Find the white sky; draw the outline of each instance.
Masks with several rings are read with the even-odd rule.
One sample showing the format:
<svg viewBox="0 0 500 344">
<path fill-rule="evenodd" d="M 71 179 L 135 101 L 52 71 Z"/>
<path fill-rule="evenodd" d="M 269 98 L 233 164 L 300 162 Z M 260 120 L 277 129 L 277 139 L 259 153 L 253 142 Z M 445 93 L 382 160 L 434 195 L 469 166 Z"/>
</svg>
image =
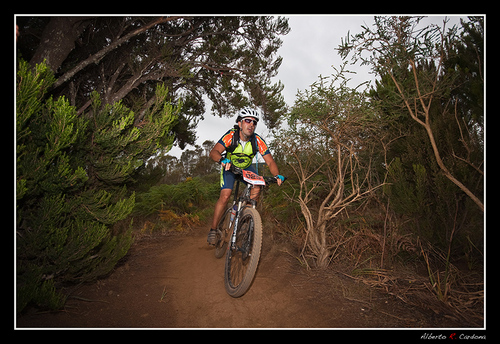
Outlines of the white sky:
<svg viewBox="0 0 500 344">
<path fill-rule="evenodd" d="M 284 58 L 277 77 L 273 81 L 281 80 L 284 85 L 283 95 L 287 104 L 292 107 L 298 90 L 304 90 L 317 80 L 319 75 L 328 76 L 334 72 L 332 66 L 338 68 L 343 62 L 335 49 L 341 44 L 341 38 L 346 37 L 347 33 L 354 34 L 361 32 L 361 25 L 373 26 L 374 21 L 372 16 L 288 16 L 291 30 L 289 34 L 282 37 L 283 43 L 282 47 L 278 50 L 278 54 Z M 206 140 L 216 141 L 228 130 L 234 125 L 234 118 L 220 118 L 209 113 L 211 103 L 207 102 L 207 112 L 204 120 L 198 124 L 197 133 L 197 144 L 201 145 Z M 369 73 L 369 67 L 357 65 L 347 67 L 358 74 L 351 74 L 351 86 L 353 87 L 367 80 L 374 80 L 374 76 Z M 420 23 L 425 26 L 431 23 L 442 24 L 444 16 L 430 16 Z M 264 139 L 268 139 L 269 132 L 263 123 L 260 123 L 256 130 Z M 467 18 L 464 16 L 448 16 L 449 20 L 447 27 L 460 23 L 460 18 Z M 177 147 L 173 147 L 169 154 L 180 157 L 182 151 Z M 189 145 L 187 149 L 193 149 Z"/>
</svg>

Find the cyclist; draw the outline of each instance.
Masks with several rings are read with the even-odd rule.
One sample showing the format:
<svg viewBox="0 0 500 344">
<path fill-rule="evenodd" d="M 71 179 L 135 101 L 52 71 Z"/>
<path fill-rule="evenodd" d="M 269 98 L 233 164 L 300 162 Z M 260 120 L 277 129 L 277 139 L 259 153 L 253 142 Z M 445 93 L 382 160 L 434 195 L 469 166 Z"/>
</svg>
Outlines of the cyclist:
<svg viewBox="0 0 500 344">
<path fill-rule="evenodd" d="M 235 175 L 229 170 L 232 163 L 237 167 L 257 173 L 252 165 L 252 161 L 257 152 L 261 154 L 269 168 L 271 173 L 276 177 L 279 186 L 285 178 L 280 174 L 276 163 L 272 157 L 266 143 L 255 131 L 260 115 L 258 111 L 250 108 L 244 108 L 238 114 L 234 128 L 225 133 L 210 152 L 210 158 L 216 162 L 221 162 L 221 190 L 219 198 L 215 206 L 214 214 L 211 228 L 208 234 L 207 241 L 210 245 L 215 245 L 216 241 L 216 228 L 231 195 L 233 186 L 235 179 Z M 254 187 L 251 191 L 251 198 L 257 201 L 260 191 L 260 187 Z M 225 158 L 222 155 L 225 150 L 227 154 Z"/>
</svg>

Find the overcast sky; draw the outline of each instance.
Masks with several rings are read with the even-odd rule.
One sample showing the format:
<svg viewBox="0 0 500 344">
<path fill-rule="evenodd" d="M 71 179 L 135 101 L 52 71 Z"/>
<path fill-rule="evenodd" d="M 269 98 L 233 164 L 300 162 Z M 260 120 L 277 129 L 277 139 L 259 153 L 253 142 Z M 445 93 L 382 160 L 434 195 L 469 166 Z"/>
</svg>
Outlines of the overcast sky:
<svg viewBox="0 0 500 344">
<path fill-rule="evenodd" d="M 346 37 L 347 33 L 354 34 L 361 32 L 361 25 L 373 26 L 373 16 L 289 16 L 290 33 L 282 38 L 283 44 L 277 53 L 284 58 L 278 74 L 274 81 L 280 80 L 284 85 L 283 95 L 288 105 L 292 106 L 298 90 L 304 90 L 317 80 L 319 75 L 328 76 L 334 72 L 332 65 L 338 68 L 343 62 L 335 49 L 341 42 L 341 38 Z M 204 120 L 198 124 L 197 133 L 197 144 L 201 145 L 206 140 L 216 141 L 228 130 L 234 125 L 234 118 L 220 118 L 212 115 L 208 105 Z M 369 67 L 357 65 L 349 66 L 348 69 L 357 73 L 356 75 L 351 75 L 351 86 L 355 86 L 367 80 L 374 80 L 374 76 L 369 73 Z M 431 16 L 423 20 L 420 24 L 425 25 L 432 23 L 441 24 L 445 16 Z M 268 139 L 269 132 L 263 123 L 259 123 L 256 132 L 260 134 L 264 139 Z M 447 27 L 460 23 L 460 16 L 449 16 L 450 20 Z M 179 157 L 182 152 L 177 146 L 168 153 Z M 188 150 L 193 148 L 189 145 Z"/>
</svg>

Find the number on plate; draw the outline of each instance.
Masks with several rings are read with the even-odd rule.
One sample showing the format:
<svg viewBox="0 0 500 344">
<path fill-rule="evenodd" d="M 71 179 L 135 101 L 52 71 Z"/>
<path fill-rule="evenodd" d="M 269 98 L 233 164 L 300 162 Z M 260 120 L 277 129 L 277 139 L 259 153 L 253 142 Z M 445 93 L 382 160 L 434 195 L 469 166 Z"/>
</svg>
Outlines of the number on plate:
<svg viewBox="0 0 500 344">
<path fill-rule="evenodd" d="M 244 181 L 253 185 L 265 185 L 265 181 L 263 177 L 256 174 L 250 171 L 243 170 L 243 177 Z"/>
</svg>

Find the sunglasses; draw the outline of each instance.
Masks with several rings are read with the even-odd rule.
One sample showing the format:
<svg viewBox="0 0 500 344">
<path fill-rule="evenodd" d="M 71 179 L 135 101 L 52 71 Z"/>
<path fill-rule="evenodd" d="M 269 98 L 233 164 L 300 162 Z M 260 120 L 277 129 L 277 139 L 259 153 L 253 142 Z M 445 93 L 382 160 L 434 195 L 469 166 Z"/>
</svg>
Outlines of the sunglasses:
<svg viewBox="0 0 500 344">
<path fill-rule="evenodd" d="M 257 125 L 258 122 L 256 120 L 252 120 L 252 119 L 247 118 L 242 120 L 248 124 L 252 123 L 253 121 L 254 126 L 258 126 Z"/>
</svg>

